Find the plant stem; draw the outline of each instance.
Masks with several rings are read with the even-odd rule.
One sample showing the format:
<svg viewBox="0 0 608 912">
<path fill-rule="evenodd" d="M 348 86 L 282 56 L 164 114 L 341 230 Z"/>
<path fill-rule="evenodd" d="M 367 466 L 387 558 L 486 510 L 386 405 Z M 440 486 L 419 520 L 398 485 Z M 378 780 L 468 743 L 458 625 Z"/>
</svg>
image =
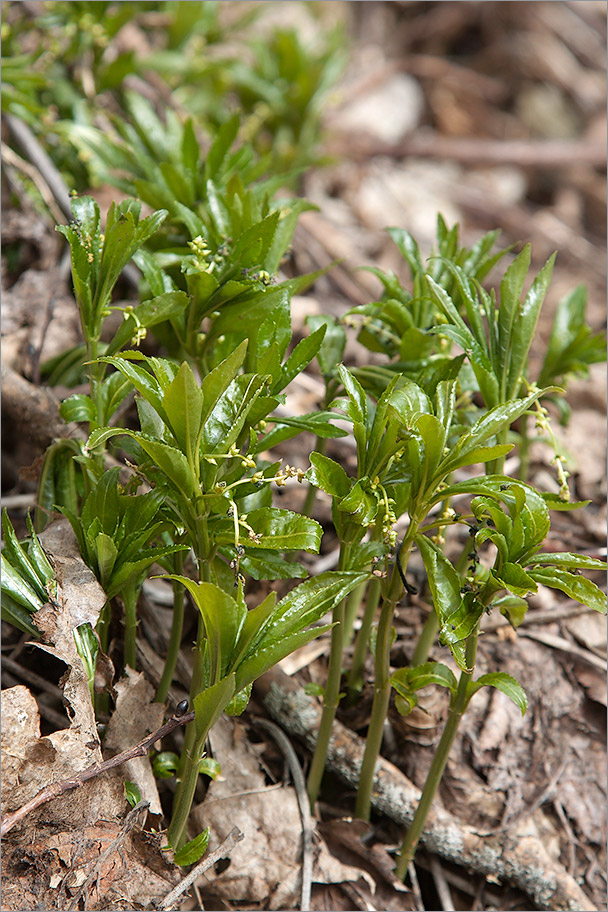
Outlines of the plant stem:
<svg viewBox="0 0 608 912">
<path fill-rule="evenodd" d="M 302 510 L 302 514 L 311 517 L 317 494 L 317 489 L 313 484 L 309 484 Z M 315 441 L 314 450 L 323 455 L 328 441 L 324 438 L 317 437 Z"/>
<path fill-rule="evenodd" d="M 461 671 L 457 692 L 451 703 L 446 724 L 431 764 L 415 815 L 403 841 L 395 873 L 403 881 L 409 865 L 413 858 L 432 803 L 440 783 L 458 727 L 468 703 L 467 688 L 475 662 L 478 638 L 478 626 L 466 641 L 466 662 L 469 672 Z"/>
<path fill-rule="evenodd" d="M 410 665 L 416 666 L 426 662 L 431 648 L 435 640 L 439 627 L 436 611 L 432 608 L 425 622 L 414 651 Z"/>
<path fill-rule="evenodd" d="M 375 690 L 360 777 L 355 811 L 357 818 L 369 820 L 376 762 L 379 754 L 382 740 L 384 724 L 388 709 L 391 691 L 390 676 L 390 657 L 392 622 L 395 607 L 401 595 L 402 589 L 401 579 L 395 564 L 382 605 L 379 618 L 374 667 L 375 681 L 374 686 Z M 418 523 L 412 516 L 408 530 L 402 545 L 400 559 L 403 572 L 405 574 Z"/>
<path fill-rule="evenodd" d="M 199 773 L 200 757 L 206 738 L 206 731 L 203 738 L 197 741 L 195 721 L 186 726 L 178 773 L 178 781 L 173 802 L 171 823 L 169 829 L 171 846 L 176 849 L 182 841 L 194 796 Z M 199 613 L 197 634 L 190 691 L 190 705 L 194 706 L 194 701 L 203 688 L 204 670 L 203 661 L 206 632 L 203 616 Z M 196 517 L 194 539 L 197 544 L 196 555 L 200 580 L 209 581 L 210 576 L 207 522 L 205 514 L 201 511 Z"/>
<path fill-rule="evenodd" d="M 366 604 L 360 630 L 357 634 L 351 666 L 348 677 L 348 698 L 350 702 L 354 702 L 363 685 L 363 668 L 368 646 L 370 633 L 380 600 L 381 584 L 379 579 L 375 578 L 368 584 Z"/>
<path fill-rule="evenodd" d="M 518 475 L 519 479 L 524 482 L 528 482 L 530 457 L 530 439 L 528 431 L 528 426 L 527 415 L 525 414 L 520 417 L 520 441 L 518 449 L 520 460 L 520 465 Z"/>
<path fill-rule="evenodd" d="M 344 599 L 333 609 L 330 653 L 326 686 L 324 696 L 322 715 L 315 749 L 308 776 L 307 789 L 309 800 L 312 808 L 316 802 L 324 771 L 328 747 L 334 720 L 339 702 L 344 638 L 344 628 L 346 599 Z M 341 549 L 339 564 L 339 570 L 347 565 L 351 545 L 343 543 Z"/>
<path fill-rule="evenodd" d="M 174 850 L 180 848 L 184 841 L 188 820 L 198 781 L 200 762 L 209 729 L 205 729 L 201 737 L 196 740 L 195 722 L 191 722 L 188 727 L 188 732 L 193 732 L 192 744 L 188 756 L 189 761 L 179 784 L 179 801 L 174 809 L 170 825 L 167 834 L 168 841 Z M 185 742 L 182 757 L 186 751 L 186 744 Z"/>
<path fill-rule="evenodd" d="M 122 599 L 124 607 L 125 619 L 124 660 L 126 666 L 136 669 L 136 644 L 137 622 L 137 599 L 139 592 L 139 588 L 132 584 L 128 584 L 124 589 L 122 593 Z"/>
<path fill-rule="evenodd" d="M 382 604 L 378 626 L 375 660 L 375 686 L 370 722 L 366 739 L 366 746 L 362 763 L 355 811 L 356 817 L 369 821 L 375 766 L 382 742 L 384 725 L 390 698 L 389 663 L 392 621 L 395 603 L 387 599 Z"/>
<path fill-rule="evenodd" d="M 354 623 L 357 616 L 368 585 L 367 580 L 357 586 L 349 595 L 346 603 L 345 616 L 344 645 L 346 647 L 350 645 L 352 638 Z"/>
<path fill-rule="evenodd" d="M 184 617 L 184 585 L 173 579 L 173 611 L 171 631 L 163 673 L 157 691 L 155 698 L 157 702 L 166 702 L 169 689 L 173 679 L 181 642 Z M 175 555 L 182 559 L 176 562 L 175 573 L 180 574 L 183 564 L 183 555 Z"/>
</svg>

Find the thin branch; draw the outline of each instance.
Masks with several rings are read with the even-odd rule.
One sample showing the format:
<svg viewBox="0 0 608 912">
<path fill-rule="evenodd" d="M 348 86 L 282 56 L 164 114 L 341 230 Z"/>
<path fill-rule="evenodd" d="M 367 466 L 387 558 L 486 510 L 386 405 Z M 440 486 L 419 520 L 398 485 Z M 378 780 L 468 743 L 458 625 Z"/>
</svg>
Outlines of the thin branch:
<svg viewBox="0 0 608 912">
<path fill-rule="evenodd" d="M 166 910 L 174 906 L 179 898 L 194 882 L 198 878 L 221 859 L 228 857 L 236 845 L 244 838 L 244 834 L 240 831 L 238 827 L 234 826 L 225 839 L 215 851 L 206 857 L 194 867 L 178 886 L 168 893 L 160 903 L 153 905 L 159 910 Z"/>
<path fill-rule="evenodd" d="M 19 809 L 3 818 L 0 828 L 0 835 L 4 836 L 18 823 L 22 821 L 29 813 L 51 800 L 58 797 L 68 791 L 81 786 L 87 781 L 108 770 L 116 767 L 129 760 L 146 754 L 155 742 L 165 737 L 178 727 L 188 723 L 196 717 L 193 711 L 180 716 L 175 715 L 164 725 L 143 739 L 136 745 L 99 764 L 94 764 L 73 777 L 58 781 L 42 788 L 37 794 Z"/>
</svg>

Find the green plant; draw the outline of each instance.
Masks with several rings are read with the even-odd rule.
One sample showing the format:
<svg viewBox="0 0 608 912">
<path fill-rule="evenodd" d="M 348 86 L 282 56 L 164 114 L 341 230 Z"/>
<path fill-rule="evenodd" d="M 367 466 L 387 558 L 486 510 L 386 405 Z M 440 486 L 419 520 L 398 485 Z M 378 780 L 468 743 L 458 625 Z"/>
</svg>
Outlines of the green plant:
<svg viewBox="0 0 608 912">
<path fill-rule="evenodd" d="M 332 633 L 321 728 L 307 786 L 313 803 L 319 790 L 331 728 L 342 693 L 343 651 L 351 639 L 360 606 L 364 605 L 347 682 L 351 700 L 361 690 L 366 650 L 373 650 L 375 692 L 356 809 L 365 818 L 390 697 L 402 713 L 412 710 L 421 687 L 436 683 L 450 691 L 450 715 L 415 819 L 402 848 L 397 872 L 403 877 L 439 782 L 458 725 L 474 693 L 485 685 L 501 689 L 524 711 L 527 700 L 519 684 L 499 670 L 473 679 L 479 630 L 484 613 L 499 609 L 516 628 L 537 585 L 549 585 L 602 612 L 606 598 L 579 570 L 599 570 L 603 563 L 575 554 L 542 552 L 551 510 L 571 508 L 565 467 L 557 460 L 560 495 L 539 494 L 525 480 L 530 417 L 550 440 L 550 407 L 564 408 L 560 384 L 605 356 L 602 339 L 585 325 L 585 293 L 579 288 L 560 303 L 540 374 L 531 378 L 527 360 L 553 264 L 546 263 L 527 291 L 530 249 L 512 258 L 494 291 L 483 284 L 509 251 L 495 249 L 498 232 L 490 232 L 471 248 L 461 246 L 458 229 L 438 219 L 436 254 L 425 264 L 415 240 L 402 229 L 389 229 L 411 272 L 410 290 L 393 275 L 373 269 L 385 288 L 381 300 L 352 310 L 341 322 L 324 315 L 307 319 L 310 334 L 293 346 L 289 298 L 318 277 L 283 275 L 297 219 L 311 204 L 286 194 L 300 167 L 316 155 L 320 102 L 336 70 L 333 40 L 317 54 L 305 50 L 293 32 L 274 32 L 268 47 L 253 43 L 250 62 L 189 55 L 204 42 L 221 44 L 226 34 L 215 4 L 55 4 L 47 7 L 49 29 L 27 59 L 19 53 L 29 27 L 13 3 L 2 52 L 14 58 L 3 77 L 4 108 L 29 123 L 76 187 L 104 182 L 136 197 L 111 206 L 105 225 L 92 197 L 72 199 L 73 221 L 58 229 L 68 242 L 84 343 L 45 366 L 49 382 L 90 385 L 61 403 L 62 416 L 86 424 L 87 443 L 75 437 L 53 442 L 42 465 L 36 514 L 22 543 L 4 516 L 2 616 L 36 637 L 35 613 L 53 594 L 53 574 L 37 536 L 51 511 L 61 510 L 71 522 L 81 551 L 108 597 L 96 631 L 84 624 L 74 632 L 93 698 L 95 666 L 123 603 L 125 665 L 136 665 L 138 595 L 146 576 L 162 573 L 174 585 L 172 628 L 157 698 L 165 701 L 174 675 L 186 614 L 193 603 L 198 626 L 190 698 L 195 711 L 180 758 L 165 752 L 154 759 L 159 776 L 179 776 L 168 837 L 180 864 L 193 863 L 206 848 L 208 831 L 184 845 L 190 808 L 201 771 L 207 733 L 222 712 L 243 712 L 254 681 L 273 664 L 324 630 Z M 415 547 L 422 555 L 434 608 L 409 668 L 390 671 L 394 612 L 408 584 L 408 560 Z M 308 574 L 297 552 L 318 553 L 322 527 L 310 515 L 318 487 L 329 495 L 340 552 L 338 570 L 303 581 L 280 599 L 274 590 L 248 608 L 249 580 L 296 582 Z M 106 53 L 128 13 L 146 30 L 148 12 L 165 15 L 166 31 L 154 60 L 140 65 L 133 54 Z M 326 386 L 321 410 L 304 416 L 277 415 L 289 384 L 316 358 Z M 144 75 L 152 65 L 165 76 L 177 102 L 166 112 L 124 83 L 125 75 Z M 304 430 L 315 434 L 315 448 L 300 468 L 284 465 L 267 452 Z M 357 449 L 354 475 L 325 453 L 326 441 L 344 436 L 334 419 L 349 421 Z M 351 369 L 342 364 L 348 322 L 359 327 L 359 343 L 386 361 Z M 303 513 L 276 507 L 272 492 L 293 480 L 310 483 Z M 116 305 L 119 278 L 127 264 L 139 270 L 138 298 L 130 305 Z M 459 558 L 445 548 L 445 530 L 466 522 L 471 533 Z M 459 670 L 427 659 L 437 634 Z M 504 475 L 504 457 L 517 447 L 521 458 L 520 479 Z M 237 116 L 218 106 L 219 86 L 233 93 Z M 70 24 L 59 44 L 52 25 Z M 119 306 L 123 317 L 117 329 L 108 317 Z M 143 340 L 156 346 L 154 356 L 139 351 Z M 466 506 L 455 514 L 452 499 L 466 497 Z M 137 412 L 123 419 L 132 395 Z M 155 210 L 141 219 L 142 203 Z M 19 79 L 30 64 L 33 77 Z M 328 611 L 332 622 L 317 626 Z"/>
</svg>

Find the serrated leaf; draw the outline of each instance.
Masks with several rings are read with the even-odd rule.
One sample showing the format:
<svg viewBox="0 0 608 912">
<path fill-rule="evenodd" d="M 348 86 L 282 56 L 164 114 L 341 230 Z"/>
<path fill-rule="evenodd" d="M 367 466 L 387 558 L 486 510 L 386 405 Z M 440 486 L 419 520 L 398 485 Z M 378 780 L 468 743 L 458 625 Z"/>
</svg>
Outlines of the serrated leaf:
<svg viewBox="0 0 608 912">
<path fill-rule="evenodd" d="M 314 520 L 291 511 L 274 508 L 260 508 L 247 513 L 247 522 L 260 537 L 259 539 L 249 538 L 244 542 L 248 548 L 257 548 L 283 550 L 302 550 L 318 553 L 322 535 L 322 527 Z"/>
<path fill-rule="evenodd" d="M 389 681 L 400 696 L 407 700 L 412 693 L 432 684 L 437 684 L 448 688 L 452 694 L 456 693 L 458 683 L 452 671 L 442 663 L 428 662 L 418 666 L 400 669 L 392 674 Z"/>
<path fill-rule="evenodd" d="M 526 711 L 528 703 L 526 694 L 522 686 L 511 676 L 502 672 L 485 674 L 481 676 L 475 681 L 469 682 L 468 688 L 469 698 L 480 689 L 485 686 L 490 686 L 499 690 L 511 699 L 520 710 L 523 716 Z"/>
<path fill-rule="evenodd" d="M 596 570 L 606 571 L 607 565 L 605 561 L 585 555 L 568 552 L 540 552 L 535 554 L 531 563 L 535 565 L 544 564 L 548 564 L 557 567 Z"/>
<path fill-rule="evenodd" d="M 606 614 L 607 608 L 607 598 L 605 593 L 590 580 L 559 568 L 540 568 L 536 567 L 528 571 L 530 576 L 537 582 L 543 585 L 563 591 L 569 597 L 601 613 Z"/>
<path fill-rule="evenodd" d="M 162 401 L 163 407 L 173 434 L 180 448 L 186 455 L 189 463 L 193 464 L 195 456 L 198 456 L 198 446 L 202 429 L 203 393 L 197 383 L 191 368 L 187 363 L 183 362 L 170 385 L 164 394 Z"/>
<path fill-rule="evenodd" d="M 203 832 L 180 848 L 174 855 L 174 863 L 180 866 L 188 866 L 194 864 L 200 860 L 205 853 L 207 849 L 210 837 L 210 829 L 207 827 Z"/>
<path fill-rule="evenodd" d="M 306 474 L 306 478 L 309 483 L 320 488 L 330 495 L 342 498 L 348 494 L 351 484 L 351 480 L 341 465 L 323 454 L 314 452 L 309 455 L 311 467 Z"/>
<path fill-rule="evenodd" d="M 82 394 L 75 394 L 62 401 L 59 411 L 62 417 L 67 422 L 94 421 L 96 416 L 96 411 L 95 406 L 92 400 L 89 396 Z"/>
</svg>

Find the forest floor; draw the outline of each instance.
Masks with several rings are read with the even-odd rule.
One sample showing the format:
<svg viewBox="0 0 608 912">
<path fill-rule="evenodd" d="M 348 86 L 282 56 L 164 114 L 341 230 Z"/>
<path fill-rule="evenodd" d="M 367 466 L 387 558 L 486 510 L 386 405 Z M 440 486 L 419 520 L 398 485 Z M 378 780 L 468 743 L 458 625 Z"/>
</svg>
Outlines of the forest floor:
<svg viewBox="0 0 608 912">
<path fill-rule="evenodd" d="M 332 3 L 326 15 L 346 19 L 350 36 L 349 65 L 324 115 L 329 164 L 305 172 L 301 193 L 319 208 L 300 215 L 289 269 L 296 275 L 339 261 L 309 292 L 294 299 L 292 313 L 297 333 L 305 334 L 304 318 L 311 313 L 341 314 L 380 296 L 379 280 L 356 267 L 371 264 L 406 278 L 404 263 L 384 228 L 407 227 L 428 256 L 434 243 L 437 212 L 460 227 L 467 245 L 492 228 L 500 228 L 502 246 L 531 241 L 534 272 L 557 249 L 557 265 L 532 350 L 532 375 L 543 356 L 558 300 L 582 282 L 588 289 L 587 321 L 596 332 L 605 325 L 606 258 L 605 99 L 606 4 L 588 3 Z M 530 702 L 525 718 L 501 693 L 489 691 L 472 704 L 450 757 L 438 800 L 467 839 L 489 840 L 505 854 L 509 876 L 491 872 L 475 846 L 463 864 L 422 844 L 416 861 L 418 884 L 406 888 L 394 881 L 391 854 L 403 836 L 398 811 L 376 806 L 369 825 L 353 821 L 355 789 L 337 755 L 332 761 L 314 821 L 312 910 L 531 909 L 522 848 L 527 840 L 542 844 L 549 867 L 539 880 L 559 870 L 573 889 L 572 910 L 582 889 L 590 908 L 606 908 L 606 620 L 552 590 L 541 588 L 516 635 L 503 618 L 487 617 L 479 647 L 479 668 L 506 670 L 523 684 Z M 186 909 L 285 909 L 299 907 L 301 820 L 293 786 L 284 781 L 281 744 L 257 720 L 273 718 L 289 733 L 304 769 L 311 758 L 301 720 L 290 718 L 289 688 L 324 681 L 330 642 L 328 634 L 281 662 L 281 674 L 261 682 L 243 716 L 223 720 L 212 730 L 211 749 L 223 769 L 195 810 L 196 821 L 212 830 L 212 851 L 236 825 L 246 837 L 171 907 Z M 39 388 L 39 363 L 78 341 L 78 323 L 68 272 L 59 268 L 65 246 L 54 226 L 23 204 L 2 206 L 3 245 L 21 249 L 18 262 L 3 256 L 2 365 L 29 381 L 15 397 L 11 387 L 3 400 L 2 499 L 18 528 L 35 496 L 36 465 L 48 429 L 30 426 L 40 407 L 23 399 Z M 90 840 L 129 854 L 131 884 L 113 883 L 124 899 L 102 892 L 110 861 L 97 865 L 98 894 L 81 906 L 89 882 L 65 880 L 65 870 L 78 874 L 80 862 L 61 827 L 41 844 L 34 825 L 23 824 L 4 844 L 4 908 L 143 908 L 135 885 L 153 877 L 158 896 L 180 880 L 159 857 L 149 833 L 122 845 L 127 837 L 118 825 L 105 831 L 87 804 L 70 795 L 62 799 L 66 821 L 79 816 Z M 568 386 L 569 424 L 556 429 L 569 461 L 573 497 L 591 501 L 586 509 L 556 515 L 547 548 L 605 557 L 606 367 L 600 364 Z M 382 750 L 388 775 L 403 776 L 400 787 L 422 787 L 447 713 L 447 698 L 430 688 L 409 717 L 391 713 Z M 65 666 L 2 622 L 2 688 L 26 685 L 38 705 L 43 736 L 68 727 L 59 680 Z M 135 744 L 150 700 L 145 679 L 155 685 L 169 621 L 162 585 L 150 584 L 142 604 L 139 696 L 114 731 L 116 751 Z M 411 595 L 398 608 L 392 665 L 406 665 L 430 607 L 424 596 Z M 337 541 L 332 529 L 329 497 L 319 493 L 314 514 L 325 528 L 321 557 L 305 556 L 312 572 L 335 568 Z M 312 411 L 323 397 L 322 379 L 311 370 L 291 388 L 287 406 L 297 415 Z M 355 707 L 340 709 L 346 752 L 358 749 L 348 732 L 364 738 L 373 694 L 370 684 Z M 550 448 L 540 444 L 531 449 L 531 482 L 545 490 L 554 490 Z M 301 28 L 312 28 L 305 3 L 277 4 L 274 14 Z M 4 770 L 19 751 L 10 725 L 20 703 L 6 712 L 2 736 Z M 277 448 L 286 462 L 306 469 L 300 437 Z M 189 650 L 184 648 L 174 695 L 176 701 L 189 691 Z M 43 888 L 45 868 L 53 851 L 62 859 L 63 879 Z M 341 439 L 330 441 L 327 453 L 348 468 L 355 454 Z M 280 505 L 301 509 L 304 491 L 288 487 Z M 94 778 L 99 810 L 113 790 Z M 93 190 L 103 209 L 113 197 L 112 187 Z M 363 349 L 349 342 L 345 362 L 355 365 Z M 425 571 L 421 561 L 410 569 L 422 593 Z"/>
</svg>

